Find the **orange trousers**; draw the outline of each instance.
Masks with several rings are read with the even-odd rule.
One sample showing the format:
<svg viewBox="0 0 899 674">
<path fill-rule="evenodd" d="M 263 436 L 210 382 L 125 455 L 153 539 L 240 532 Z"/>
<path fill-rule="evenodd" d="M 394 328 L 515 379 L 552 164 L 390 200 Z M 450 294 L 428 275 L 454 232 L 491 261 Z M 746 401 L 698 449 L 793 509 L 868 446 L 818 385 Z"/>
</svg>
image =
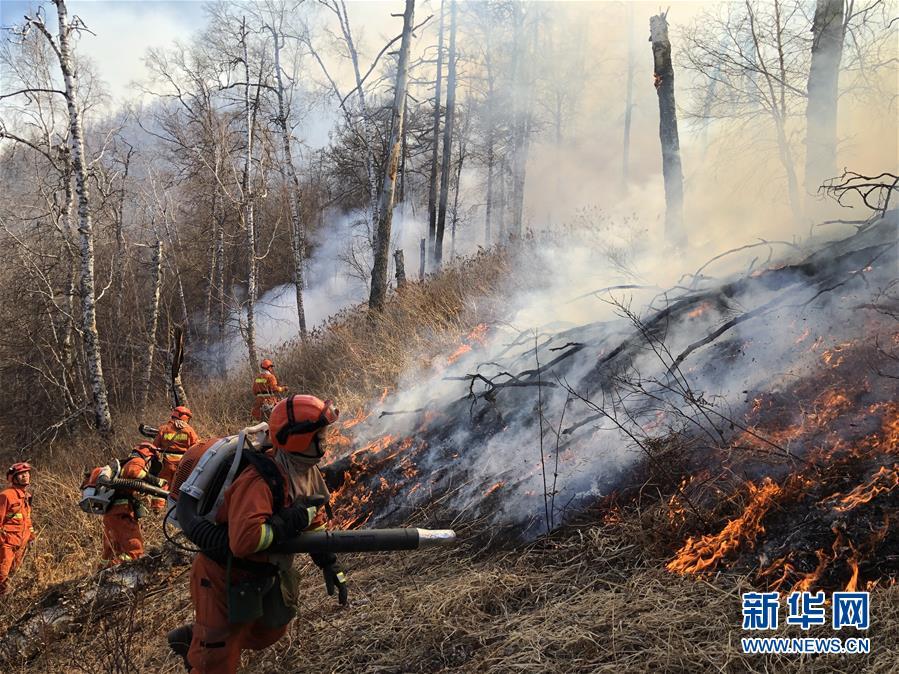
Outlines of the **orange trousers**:
<svg viewBox="0 0 899 674">
<path fill-rule="evenodd" d="M 0 595 L 6 594 L 8 590 L 8 583 L 9 577 L 15 573 L 21 564 L 27 549 L 27 545 L 17 546 L 13 546 L 5 544 L 0 544 Z"/>
<path fill-rule="evenodd" d="M 226 570 L 202 554 L 198 554 L 193 562 L 190 577 L 191 598 L 195 611 L 195 622 L 193 628 L 193 637 L 188 656 L 192 674 L 234 674 L 237 670 L 242 649 L 259 650 L 276 643 L 287 632 L 287 625 L 277 628 L 266 627 L 258 622 L 242 624 L 229 624 L 228 619 Z"/>
<path fill-rule="evenodd" d="M 171 460 L 167 455 L 163 460 L 161 469 L 158 477 L 166 481 L 168 485 L 169 490 L 180 462 L 181 456 L 177 456 L 177 460 Z M 164 499 L 156 498 L 151 498 L 150 503 L 150 507 L 155 511 L 160 511 L 164 509 L 166 502 Z"/>
<path fill-rule="evenodd" d="M 101 566 L 107 568 L 126 561 L 132 561 L 142 556 L 144 552 L 142 533 L 139 523 L 130 505 L 126 504 L 119 504 L 111 507 L 103 516 L 104 533 Z"/>
</svg>

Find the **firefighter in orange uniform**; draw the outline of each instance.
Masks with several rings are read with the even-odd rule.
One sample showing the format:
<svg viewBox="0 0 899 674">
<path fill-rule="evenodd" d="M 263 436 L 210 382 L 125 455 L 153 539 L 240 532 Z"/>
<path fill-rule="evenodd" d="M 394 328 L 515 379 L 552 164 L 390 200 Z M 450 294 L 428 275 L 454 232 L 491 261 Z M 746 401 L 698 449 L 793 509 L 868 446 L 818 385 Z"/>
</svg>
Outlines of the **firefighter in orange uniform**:
<svg viewBox="0 0 899 674">
<path fill-rule="evenodd" d="M 273 370 L 273 362 L 267 358 L 260 362 L 260 371 L 255 377 L 252 389 L 255 398 L 251 413 L 254 420 L 259 421 L 264 421 L 268 420 L 270 413 L 278 402 L 281 394 L 287 391 L 287 387 L 279 385 Z"/>
<path fill-rule="evenodd" d="M 171 420 L 161 425 L 153 442 L 158 449 L 158 454 L 162 461 L 159 477 L 170 484 L 173 479 L 182 456 L 190 447 L 199 441 L 198 433 L 188 424 L 192 416 L 190 409 L 184 406 L 178 406 L 172 409 Z M 164 499 L 152 498 L 150 503 L 153 511 L 159 513 L 165 506 Z"/>
<path fill-rule="evenodd" d="M 106 568 L 141 557 L 144 553 L 142 533 L 139 520 L 148 514 L 146 507 L 136 494 L 131 489 L 116 489 L 114 497 L 109 508 L 103 515 L 104 534 L 101 567 Z M 119 475 L 120 479 L 143 481 L 151 485 L 161 487 L 166 484 L 164 480 L 149 474 L 149 466 L 155 455 L 157 449 L 148 441 L 141 443 L 133 449 L 130 456 L 123 464 Z"/>
<path fill-rule="evenodd" d="M 12 465 L 6 473 L 10 486 L 0 492 L 0 596 L 9 592 L 8 581 L 9 577 L 14 574 L 21 564 L 29 544 L 34 539 L 34 531 L 31 518 L 31 495 L 29 491 L 31 466 L 24 461 Z"/>
<path fill-rule="evenodd" d="M 223 503 L 216 516 L 216 521 L 227 525 L 229 553 L 216 561 L 202 552 L 194 559 L 190 577 L 191 597 L 195 611 L 195 625 L 182 627 L 169 634 L 172 649 L 183 655 L 178 645 L 190 644 L 187 660 L 194 674 L 230 674 L 237 671 L 242 649 L 260 650 L 276 642 L 285 634 L 295 612 L 297 578 L 291 554 L 264 554 L 273 543 L 291 539 L 304 530 L 324 528 L 325 514 L 310 503 L 323 502 L 330 495 L 317 465 L 324 453 L 322 431 L 337 419 L 339 411 L 330 404 L 310 395 L 293 395 L 277 404 L 271 414 L 269 435 L 273 448 L 266 456 L 244 469 L 225 492 Z M 347 602 L 346 578 L 333 553 L 311 554 L 314 563 L 323 571 L 328 592 L 333 595 L 336 589 L 341 605 Z M 283 503 L 274 503 L 278 491 Z"/>
</svg>

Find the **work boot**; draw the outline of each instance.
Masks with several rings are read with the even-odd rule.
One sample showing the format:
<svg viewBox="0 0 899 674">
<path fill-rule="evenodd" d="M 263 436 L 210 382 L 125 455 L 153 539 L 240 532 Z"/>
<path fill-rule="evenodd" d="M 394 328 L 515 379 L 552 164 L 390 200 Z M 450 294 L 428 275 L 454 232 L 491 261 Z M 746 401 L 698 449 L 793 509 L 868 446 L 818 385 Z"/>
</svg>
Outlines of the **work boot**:
<svg viewBox="0 0 899 674">
<path fill-rule="evenodd" d="M 174 653 L 182 658 L 186 671 L 190 672 L 191 666 L 188 660 L 188 654 L 192 639 L 193 631 L 193 624 L 181 626 L 167 633 L 167 640 L 170 648 Z"/>
</svg>

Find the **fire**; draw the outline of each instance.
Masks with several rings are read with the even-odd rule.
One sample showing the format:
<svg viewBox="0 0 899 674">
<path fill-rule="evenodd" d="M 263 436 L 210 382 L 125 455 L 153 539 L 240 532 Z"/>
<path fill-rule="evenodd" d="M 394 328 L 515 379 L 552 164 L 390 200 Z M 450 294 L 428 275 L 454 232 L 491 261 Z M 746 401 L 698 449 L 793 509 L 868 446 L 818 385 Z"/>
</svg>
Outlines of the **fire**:
<svg viewBox="0 0 899 674">
<path fill-rule="evenodd" d="M 825 350 L 822 354 L 821 358 L 825 364 L 832 368 L 836 368 L 842 364 L 845 356 L 844 352 L 847 348 L 852 346 L 852 342 L 845 342 L 835 346 L 831 349 Z"/>
<path fill-rule="evenodd" d="M 841 498 L 839 494 L 835 495 L 832 499 L 839 498 L 839 503 L 833 508 L 839 512 L 846 512 L 858 506 L 869 502 L 881 494 L 889 492 L 899 487 L 899 464 L 894 464 L 892 468 L 884 466 L 867 481 L 857 487 Z"/>
<path fill-rule="evenodd" d="M 500 489 L 505 485 L 505 481 L 499 481 L 487 489 L 484 493 L 484 497 L 489 496 L 494 493 Z"/>
<path fill-rule="evenodd" d="M 748 483 L 750 502 L 740 516 L 729 522 L 720 533 L 707 535 L 697 538 L 690 537 L 673 559 L 665 567 L 670 571 L 680 573 L 697 573 L 713 569 L 721 561 L 745 545 L 752 546 L 760 534 L 765 533 L 761 521 L 780 496 L 782 489 L 769 478 L 765 478 L 759 487 L 752 483 Z"/>
<path fill-rule="evenodd" d="M 482 345 L 486 339 L 488 328 L 487 324 L 482 324 L 478 325 L 473 329 L 464 337 L 463 342 L 447 359 L 447 365 L 453 364 L 465 354 L 471 351 L 474 346 Z"/>
<path fill-rule="evenodd" d="M 711 308 L 711 303 L 707 301 L 701 303 L 695 308 L 686 314 L 686 318 L 690 319 L 694 319 L 699 317 Z"/>
</svg>

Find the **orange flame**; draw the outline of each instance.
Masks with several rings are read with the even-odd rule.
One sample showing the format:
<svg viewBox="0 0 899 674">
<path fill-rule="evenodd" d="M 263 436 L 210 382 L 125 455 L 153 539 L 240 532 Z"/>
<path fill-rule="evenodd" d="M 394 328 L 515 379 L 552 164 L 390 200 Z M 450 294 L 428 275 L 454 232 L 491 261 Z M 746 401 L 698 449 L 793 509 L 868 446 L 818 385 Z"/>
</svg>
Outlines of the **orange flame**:
<svg viewBox="0 0 899 674">
<path fill-rule="evenodd" d="M 492 494 L 503 487 L 505 485 L 505 481 L 499 481 L 493 485 L 484 492 L 484 497 L 490 496 Z"/>
<path fill-rule="evenodd" d="M 739 517 L 729 522 L 721 532 L 696 538 L 690 537 L 673 559 L 665 566 L 669 571 L 680 573 L 697 573 L 713 569 L 720 561 L 738 550 L 745 544 L 752 546 L 759 535 L 765 532 L 761 521 L 781 494 L 782 489 L 769 478 L 765 478 L 759 488 L 752 483 L 748 483 L 750 502 Z"/>
<path fill-rule="evenodd" d="M 841 498 L 839 494 L 835 495 L 834 499 L 839 498 L 840 502 L 833 508 L 839 512 L 846 512 L 856 507 L 869 502 L 881 494 L 890 492 L 899 486 L 899 464 L 895 464 L 892 468 L 884 466 L 867 481 L 859 485 L 850 492 Z"/>
</svg>

